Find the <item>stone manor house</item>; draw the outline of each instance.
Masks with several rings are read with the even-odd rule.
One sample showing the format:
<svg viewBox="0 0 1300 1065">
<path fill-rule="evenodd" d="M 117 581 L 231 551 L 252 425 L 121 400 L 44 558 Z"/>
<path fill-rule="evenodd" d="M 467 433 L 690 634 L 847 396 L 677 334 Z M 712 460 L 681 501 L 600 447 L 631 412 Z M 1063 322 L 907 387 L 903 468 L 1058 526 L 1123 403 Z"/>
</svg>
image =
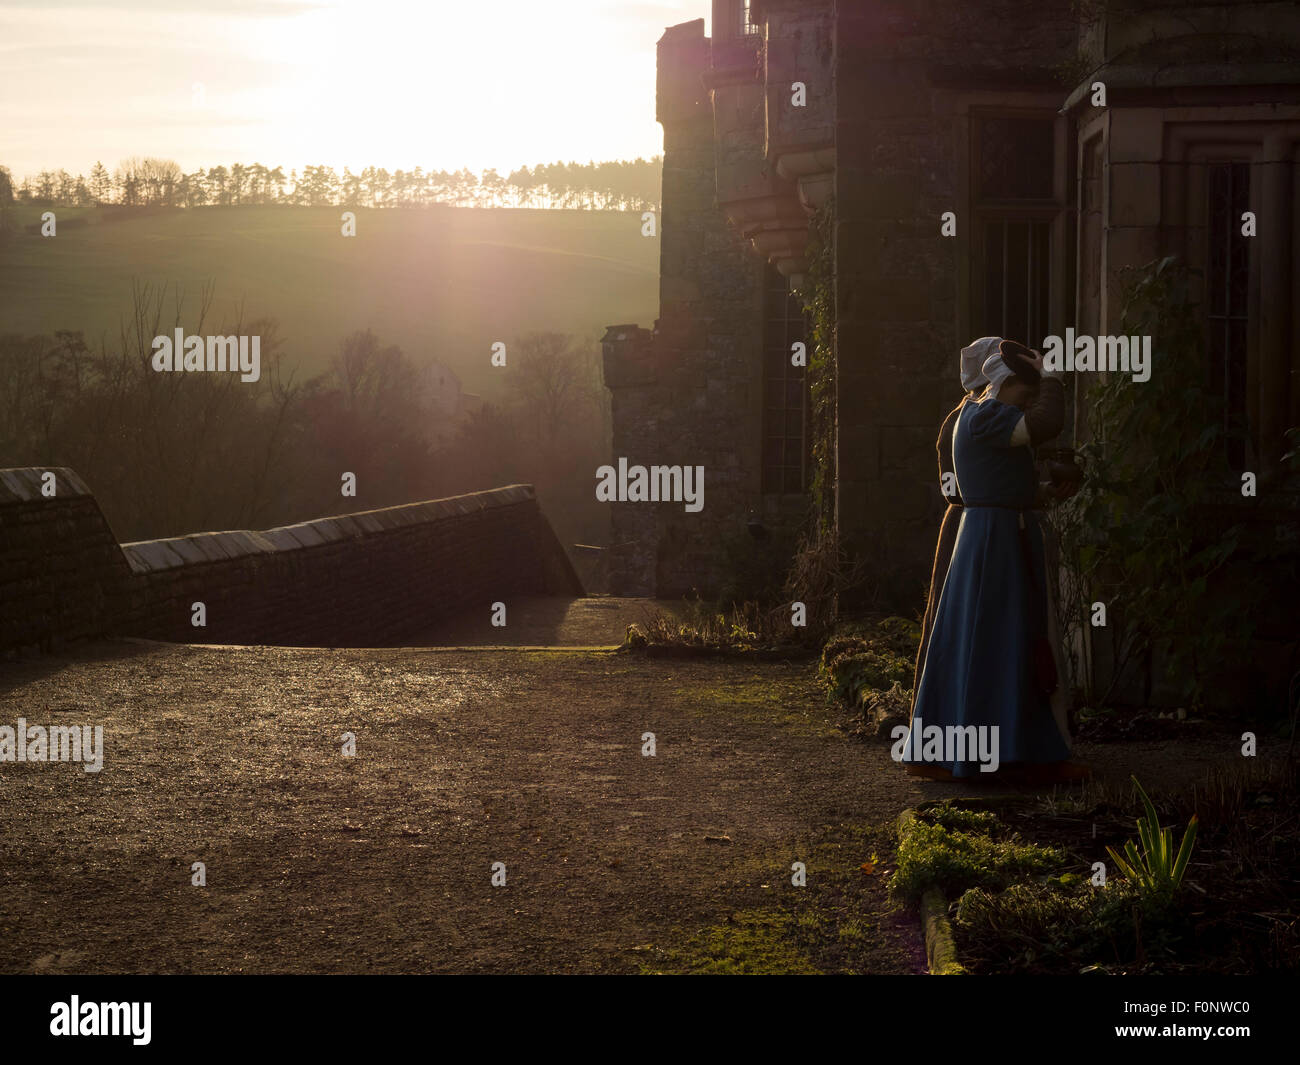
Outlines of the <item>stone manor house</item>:
<svg viewBox="0 0 1300 1065">
<path fill-rule="evenodd" d="M 1300 425 L 1300 182 L 1300 6 L 1290 3 L 1123 0 L 713 0 L 710 37 L 702 19 L 669 28 L 658 43 L 657 116 L 664 133 L 659 319 L 652 326 L 612 325 L 605 338 L 604 373 L 612 397 L 614 454 L 634 463 L 702 464 L 706 470 L 705 509 L 690 515 L 678 504 L 614 503 L 610 591 L 669 597 L 716 588 L 729 554 L 755 523 L 776 531 L 807 520 L 811 479 L 809 381 L 789 355 L 807 328 L 810 226 L 826 213 L 833 281 L 835 392 L 833 439 L 834 522 L 843 548 L 882 569 L 895 609 L 919 609 L 942 507 L 933 449 L 938 425 L 961 395 L 957 372 L 960 347 L 981 335 L 1005 335 L 1039 347 L 1047 335 L 1119 333 L 1119 272 L 1174 253 L 1199 272 L 1208 369 L 1247 441 L 1233 443 L 1232 465 L 1277 488 L 1287 428 Z M 1088 438 L 1082 390 L 1071 380 L 1072 410 L 1063 443 Z M 1258 218 L 1255 237 L 1241 233 L 1247 210 Z M 1265 517 L 1295 527 L 1295 509 Z"/>
</svg>

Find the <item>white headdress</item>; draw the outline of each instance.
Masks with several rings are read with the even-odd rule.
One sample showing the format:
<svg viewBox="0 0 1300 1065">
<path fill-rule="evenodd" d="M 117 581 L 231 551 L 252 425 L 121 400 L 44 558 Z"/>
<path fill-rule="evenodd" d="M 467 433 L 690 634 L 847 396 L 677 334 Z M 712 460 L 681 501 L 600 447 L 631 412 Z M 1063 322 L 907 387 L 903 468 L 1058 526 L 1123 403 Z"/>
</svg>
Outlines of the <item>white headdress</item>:
<svg viewBox="0 0 1300 1065">
<path fill-rule="evenodd" d="M 1015 376 L 1014 372 L 1006 365 L 1000 354 L 996 354 L 985 361 L 981 369 L 982 376 L 988 381 L 988 392 L 994 398 L 998 398 L 1000 389 L 1007 379 Z"/>
<path fill-rule="evenodd" d="M 968 392 L 977 390 L 988 381 L 982 368 L 991 356 L 996 354 L 1002 339 L 998 337 L 984 337 L 961 349 L 961 381 L 964 389 Z"/>
</svg>

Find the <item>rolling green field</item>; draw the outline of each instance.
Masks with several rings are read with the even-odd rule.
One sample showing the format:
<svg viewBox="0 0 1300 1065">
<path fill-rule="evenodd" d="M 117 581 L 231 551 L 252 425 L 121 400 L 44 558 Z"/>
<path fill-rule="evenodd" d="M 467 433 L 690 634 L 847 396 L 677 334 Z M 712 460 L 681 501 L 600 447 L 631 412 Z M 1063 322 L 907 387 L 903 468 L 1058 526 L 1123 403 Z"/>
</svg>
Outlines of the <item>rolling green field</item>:
<svg viewBox="0 0 1300 1065">
<path fill-rule="evenodd" d="M 117 208 L 57 208 L 58 236 L 46 239 L 26 228 L 39 221 L 40 207 L 13 207 L 18 233 L 0 249 L 0 333 L 51 333 L 58 329 L 83 330 L 93 347 L 102 335 L 112 343 L 131 307 L 132 281 L 178 287 L 185 293 L 183 324 L 192 332 L 201 285 L 215 282 L 215 300 L 204 332 L 235 322 L 242 304 L 244 322 L 268 315 L 278 319 L 289 365 L 298 364 L 302 375 L 321 371 L 346 333 L 371 327 L 385 344 L 397 344 L 418 364 L 437 357 L 458 372 L 466 389 L 491 397 L 499 393 L 489 361 L 491 343 L 534 330 L 555 330 L 593 339 L 610 323 L 651 324 L 657 313 L 658 239 L 642 237 L 639 213 L 452 208 L 357 210 L 357 236 L 340 236 L 340 208 L 248 206 L 146 211 Z"/>
</svg>

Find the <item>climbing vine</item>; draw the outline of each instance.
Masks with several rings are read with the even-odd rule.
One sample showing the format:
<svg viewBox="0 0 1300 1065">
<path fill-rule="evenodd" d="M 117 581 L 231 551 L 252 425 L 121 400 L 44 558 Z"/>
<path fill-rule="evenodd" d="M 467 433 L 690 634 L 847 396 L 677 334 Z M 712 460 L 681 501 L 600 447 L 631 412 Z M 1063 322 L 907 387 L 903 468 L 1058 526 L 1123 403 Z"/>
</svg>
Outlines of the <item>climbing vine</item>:
<svg viewBox="0 0 1300 1065">
<path fill-rule="evenodd" d="M 829 201 L 815 213 L 810 225 L 809 264 L 803 294 L 808 315 L 811 346 L 808 369 L 810 402 L 812 480 L 811 487 L 815 519 L 822 530 L 833 527 L 835 508 L 835 463 L 834 440 L 836 393 L 834 270 L 833 239 L 833 204 Z"/>
<path fill-rule="evenodd" d="M 835 300 L 833 234 L 834 206 L 829 199 L 811 219 L 808 252 L 809 266 L 801 292 L 808 319 L 809 356 L 808 371 L 810 423 L 811 503 L 808 525 L 800 539 L 785 585 L 788 596 L 806 603 L 811 623 L 828 631 L 839 594 L 859 580 L 861 567 L 850 565 L 840 551 L 836 526 L 836 464 L 835 441 L 836 413 Z"/>
<path fill-rule="evenodd" d="M 1206 505 L 1233 479 L 1225 456 L 1222 401 L 1205 387 L 1203 337 L 1190 271 L 1172 256 L 1133 270 L 1123 277 L 1122 334 L 1152 337 L 1151 379 L 1137 384 L 1125 373 L 1107 373 L 1087 391 L 1089 441 L 1080 448 L 1086 476 L 1078 495 L 1057 510 L 1053 520 L 1061 539 L 1066 594 L 1062 598 L 1068 628 L 1077 634 L 1098 623 L 1095 604 L 1104 604 L 1105 629 L 1093 627 L 1094 634 L 1108 633 L 1114 662 L 1106 691 L 1092 692 L 1090 669 L 1079 678 L 1088 700 L 1104 704 L 1133 665 L 1145 662 L 1149 674 L 1156 655 L 1184 701 L 1194 706 L 1202 700 L 1208 670 L 1220 662 L 1229 643 L 1250 637 L 1253 602 L 1260 593 L 1249 567 L 1229 581 L 1214 578 L 1242 547 L 1244 525 L 1207 519 Z"/>
</svg>

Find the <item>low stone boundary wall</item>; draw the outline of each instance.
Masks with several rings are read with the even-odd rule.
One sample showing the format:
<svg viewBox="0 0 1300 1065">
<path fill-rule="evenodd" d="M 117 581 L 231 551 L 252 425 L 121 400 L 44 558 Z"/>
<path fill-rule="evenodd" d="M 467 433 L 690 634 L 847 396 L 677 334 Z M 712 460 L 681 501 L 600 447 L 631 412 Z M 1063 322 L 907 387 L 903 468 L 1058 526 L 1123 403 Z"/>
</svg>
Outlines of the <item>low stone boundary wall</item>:
<svg viewBox="0 0 1300 1065">
<path fill-rule="evenodd" d="M 583 595 L 583 586 L 540 508 L 531 485 L 515 485 L 467 495 L 321 519 L 269 530 L 208 533 L 118 545 L 89 489 L 71 469 L 0 470 L 0 650 L 52 649 L 66 640 L 99 635 L 132 635 L 180 641 L 330 646 L 390 645 L 459 613 L 524 595 Z"/>
</svg>

